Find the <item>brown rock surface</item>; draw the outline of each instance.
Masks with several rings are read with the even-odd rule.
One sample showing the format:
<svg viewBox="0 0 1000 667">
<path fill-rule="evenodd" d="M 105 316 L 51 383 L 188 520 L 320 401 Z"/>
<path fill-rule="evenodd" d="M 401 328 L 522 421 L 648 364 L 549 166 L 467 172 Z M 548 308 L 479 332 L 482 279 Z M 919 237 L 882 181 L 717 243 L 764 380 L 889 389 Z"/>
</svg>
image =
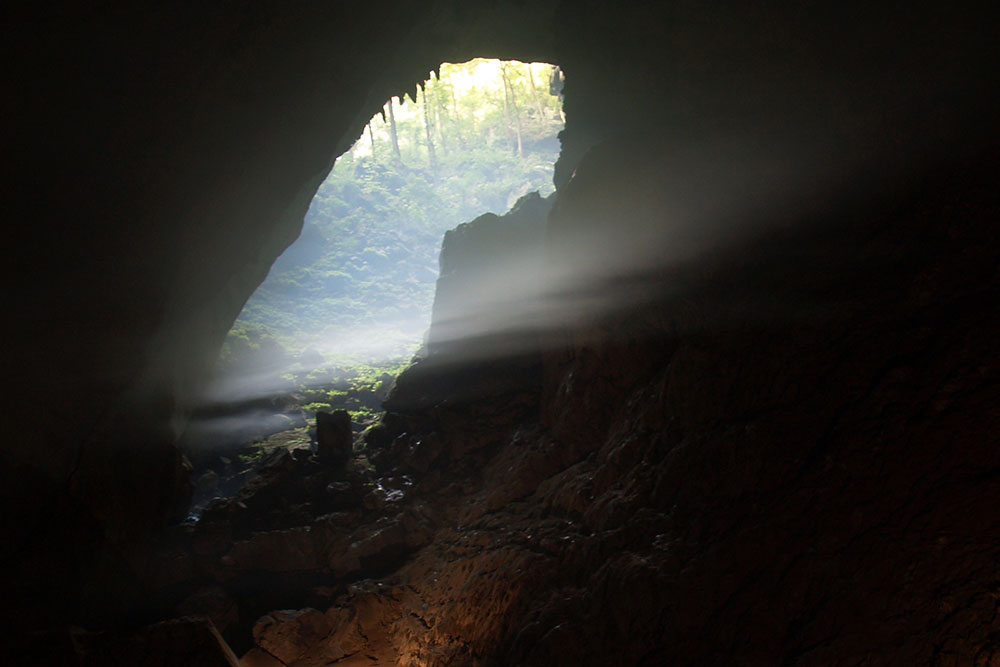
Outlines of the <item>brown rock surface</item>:
<svg viewBox="0 0 1000 667">
<path fill-rule="evenodd" d="M 683 293 L 652 294 L 647 306 L 626 317 L 596 318 L 567 348 L 547 355 L 542 417 L 513 400 L 436 407 L 385 421 L 414 442 L 434 435 L 449 456 L 434 460 L 399 504 L 433 507 L 439 528 L 431 541 L 393 572 L 336 602 L 328 613 L 377 613 L 377 630 L 366 632 L 366 649 L 385 665 L 407 659 L 427 664 L 607 665 L 611 653 L 619 664 L 731 664 L 734 655 L 740 664 L 988 664 L 995 652 L 993 583 L 1000 554 L 993 514 L 976 510 L 999 502 L 997 439 L 1000 370 L 991 340 L 1000 323 L 995 309 L 1000 281 L 996 244 L 972 242 L 994 233 L 971 222 L 985 220 L 987 186 L 968 172 L 930 174 L 935 187 L 907 191 L 911 203 L 866 212 L 883 218 L 877 234 L 847 206 L 820 214 L 809 233 L 780 229 L 719 253 L 697 266 L 672 271 Z M 970 266 L 984 267 L 980 280 L 965 281 L 960 292 L 927 287 L 920 261 L 930 251 L 939 270 L 954 276 Z M 290 628 L 301 654 L 329 650 L 330 631 L 319 639 Z M 931 220 L 948 219 L 957 200 L 976 212 L 945 232 Z M 415 449 L 389 444 L 396 465 L 414 472 L 407 459 Z"/>
<path fill-rule="evenodd" d="M 58 5 L 24 4 L 3 26 L 8 57 L 5 115 L 8 325 L 4 330 L 5 429 L 0 448 L 4 628 L 16 657 L 19 641 L 72 655 L 65 627 L 80 625 L 128 664 L 191 661 L 179 621 L 133 639 L 98 632 L 159 620 L 203 589 L 217 586 L 240 607 L 227 635 L 241 653 L 250 649 L 252 622 L 276 609 L 311 609 L 260 633 L 300 661 L 344 651 L 339 661 L 468 665 L 635 664 L 986 665 L 998 661 L 998 296 L 996 30 L 978 3 L 813 2 L 697 3 L 393 1 L 376 3 L 295 2 Z M 183 516 L 187 468 L 174 443 L 231 322 L 278 255 L 296 236 L 316 185 L 385 99 L 410 88 L 440 62 L 483 55 L 554 61 L 564 67 L 566 125 L 555 176 L 560 196 L 544 232 L 547 268 L 570 279 L 549 290 L 556 322 L 524 357 L 463 366 L 416 364 L 397 384 L 387 417 L 368 442 L 375 470 L 339 469 L 288 456 L 237 497 L 212 506 L 197 524 L 163 529 Z M 219 646 L 198 626 L 215 660 Z"/>
</svg>

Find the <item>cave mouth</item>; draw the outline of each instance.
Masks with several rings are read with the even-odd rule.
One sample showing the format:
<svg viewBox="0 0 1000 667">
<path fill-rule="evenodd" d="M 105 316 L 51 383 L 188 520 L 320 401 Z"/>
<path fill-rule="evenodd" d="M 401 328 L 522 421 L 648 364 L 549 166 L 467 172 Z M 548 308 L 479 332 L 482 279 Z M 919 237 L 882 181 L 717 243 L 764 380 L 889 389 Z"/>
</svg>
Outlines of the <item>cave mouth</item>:
<svg viewBox="0 0 1000 667">
<path fill-rule="evenodd" d="M 316 412 L 348 411 L 355 440 L 376 421 L 395 378 L 414 358 L 425 353 L 439 271 L 438 257 L 445 232 L 487 213 L 503 214 L 528 193 L 551 194 L 563 123 L 561 70 L 553 64 L 477 58 L 463 63 L 443 63 L 409 94 L 391 97 L 369 121 L 351 148 L 339 157 L 312 200 L 299 237 L 274 263 L 266 279 L 249 299 L 228 334 L 203 403 L 195 410 L 182 443 L 195 468 L 194 518 L 212 498 L 230 496 L 245 484 L 251 471 L 279 451 L 316 450 Z"/>
</svg>

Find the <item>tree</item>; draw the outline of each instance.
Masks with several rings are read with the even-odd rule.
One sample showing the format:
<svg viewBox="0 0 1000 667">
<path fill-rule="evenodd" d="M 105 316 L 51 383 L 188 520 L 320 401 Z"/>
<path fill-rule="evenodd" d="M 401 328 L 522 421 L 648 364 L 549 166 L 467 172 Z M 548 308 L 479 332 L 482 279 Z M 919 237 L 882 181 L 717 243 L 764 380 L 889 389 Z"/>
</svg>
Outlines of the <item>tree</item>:
<svg viewBox="0 0 1000 667">
<path fill-rule="evenodd" d="M 549 112 L 539 119 L 533 111 L 528 64 L 474 63 L 442 66 L 439 77 L 427 83 L 412 102 L 392 98 L 366 126 L 368 137 L 338 159 L 311 204 L 300 239 L 288 249 L 247 304 L 236 323 L 241 326 L 262 328 L 294 356 L 311 345 L 324 351 L 349 345 L 384 343 L 398 355 L 408 356 L 419 343 L 428 323 L 437 275 L 438 253 L 443 232 L 489 211 L 504 213 L 525 190 L 552 191 L 552 166 L 558 154 L 558 99 L 548 94 L 544 84 L 536 92 L 542 107 Z M 430 170 L 415 167 L 432 161 L 437 174 L 431 179 Z M 536 75 L 547 76 L 547 72 L 536 64 Z"/>
<path fill-rule="evenodd" d="M 397 98 L 393 97 L 387 102 L 390 130 L 391 142 L 396 160 L 400 163 L 402 163 L 402 159 L 398 139 L 397 128 L 394 110 L 393 109 L 393 101 Z"/>
<path fill-rule="evenodd" d="M 449 88 L 451 97 L 452 108 L 453 114 L 456 119 L 455 132 L 459 145 L 463 149 L 467 148 L 461 127 L 461 122 L 458 122 L 459 112 L 457 98 L 454 87 L 450 86 Z"/>
<path fill-rule="evenodd" d="M 528 63 L 526 67 L 529 79 L 531 93 L 538 115 L 539 122 L 544 121 L 545 115 L 540 99 L 538 95 L 532 70 L 532 64 Z"/>
<path fill-rule="evenodd" d="M 443 83 L 438 75 L 431 88 L 434 110 L 435 126 L 437 131 L 438 143 L 441 149 L 442 153 L 447 153 L 449 140 L 446 140 L 446 133 L 445 128 L 446 122 L 449 124 L 447 105 L 442 93 Z M 426 84 L 431 87 L 431 80 Z"/>
<path fill-rule="evenodd" d="M 421 86 L 423 112 L 426 141 L 429 163 L 433 172 L 437 173 L 438 169 L 437 161 L 431 127 L 430 109 L 427 102 L 426 91 L 428 85 Z"/>
<path fill-rule="evenodd" d="M 508 108 L 512 111 L 516 136 L 516 152 L 519 157 L 523 157 L 522 131 L 521 127 L 520 114 L 518 109 L 513 87 L 509 75 L 509 66 L 506 62 L 502 62 L 500 68 L 501 74 L 504 86 L 504 102 L 505 112 Z M 509 107 L 507 99 L 509 90 Z"/>
</svg>

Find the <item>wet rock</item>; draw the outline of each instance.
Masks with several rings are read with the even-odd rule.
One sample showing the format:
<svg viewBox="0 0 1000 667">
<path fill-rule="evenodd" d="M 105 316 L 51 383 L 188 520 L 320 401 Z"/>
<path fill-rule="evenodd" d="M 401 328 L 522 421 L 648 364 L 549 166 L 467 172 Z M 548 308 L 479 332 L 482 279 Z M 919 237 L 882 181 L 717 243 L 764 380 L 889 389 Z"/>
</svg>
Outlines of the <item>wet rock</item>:
<svg viewBox="0 0 1000 667">
<path fill-rule="evenodd" d="M 324 491 L 325 499 L 323 506 L 330 511 L 337 511 L 350 509 L 360 506 L 365 493 L 365 486 L 340 479 L 340 481 L 331 482 L 325 486 Z"/>
<path fill-rule="evenodd" d="M 427 472 L 431 465 L 441 454 L 444 448 L 444 444 L 441 437 L 436 433 L 431 433 L 423 437 L 415 436 L 408 438 L 402 451 L 400 465 L 402 469 L 422 474 Z"/>
</svg>

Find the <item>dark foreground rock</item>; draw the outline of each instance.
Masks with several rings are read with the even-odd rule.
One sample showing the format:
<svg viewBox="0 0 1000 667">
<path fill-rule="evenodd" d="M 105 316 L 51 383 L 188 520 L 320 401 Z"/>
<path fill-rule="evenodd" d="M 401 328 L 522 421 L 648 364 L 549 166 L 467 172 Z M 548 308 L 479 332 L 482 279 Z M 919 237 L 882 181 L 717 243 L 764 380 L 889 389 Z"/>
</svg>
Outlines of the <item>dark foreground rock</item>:
<svg viewBox="0 0 1000 667">
<path fill-rule="evenodd" d="M 174 3 L 151 13 L 126 2 L 79 7 L 20 4 L 3 37 L 12 52 L 5 122 L 8 318 L 4 333 L 5 426 L 0 453 L 4 645 L 63 635 L 52 647 L 74 654 L 65 627 L 95 631 L 142 626 L 195 606 L 224 619 L 229 598 L 239 607 L 225 633 L 239 655 L 251 650 L 256 619 L 272 616 L 257 636 L 283 648 L 281 610 L 315 609 L 330 625 L 291 621 L 290 655 L 322 656 L 435 665 L 987 665 L 997 662 L 1000 507 L 998 355 L 996 36 L 983 3 L 813 2 L 424 2 L 344 3 L 306 0 L 294 3 Z M 533 372 L 530 393 L 466 376 L 460 396 L 418 371 L 369 442 L 376 470 L 351 461 L 342 469 L 291 456 L 244 494 L 180 525 L 188 487 L 174 441 L 228 329 L 277 256 L 297 235 L 316 185 L 387 99 L 409 90 L 439 63 L 487 54 L 554 61 L 564 69 L 566 126 L 554 175 L 560 198 L 544 230 L 545 268 L 556 279 Z M 349 655 L 347 642 L 325 642 L 345 627 L 363 630 L 368 646 Z M 492 359 L 497 378 L 529 377 Z M 331 607 L 359 620 L 334 623 Z"/>
<path fill-rule="evenodd" d="M 357 580 L 327 606 L 269 615 L 255 626 L 256 645 L 294 659 L 412 661 L 430 665 L 588 665 L 621 664 L 750 664 L 989 664 L 998 657 L 993 589 L 1000 553 L 994 508 L 998 503 L 1000 368 L 994 347 L 1000 284 L 988 171 L 981 165 L 929 173 L 921 184 L 857 209 L 849 199 L 816 214 L 809 228 L 779 227 L 655 274 L 630 313 L 591 318 L 564 346 L 544 350 L 542 386 L 449 400 L 441 394 L 468 385 L 450 380 L 447 371 L 404 374 L 386 405 L 401 406 L 369 434 L 367 454 L 379 463 L 381 479 L 409 479 L 372 508 L 412 507 L 435 517 L 433 537 L 377 577 L 358 567 Z M 578 207 L 597 216 L 608 203 L 571 184 L 552 221 L 555 228 Z M 366 528 L 374 545 L 402 524 L 380 520 Z M 592 168 L 614 167 L 611 149 Z"/>
<path fill-rule="evenodd" d="M 630 664 L 760 664 L 989 664 L 996 657 L 994 584 L 1000 559 L 999 522 L 988 509 L 999 505 L 1000 369 L 992 333 L 1000 329 L 1000 258 L 995 241 L 988 162 L 927 173 L 924 181 L 859 208 L 848 199 L 817 213 L 808 227 L 775 225 L 758 235 L 638 277 L 644 300 L 585 319 L 570 334 L 550 330 L 530 354 L 452 365 L 444 352 L 418 362 L 397 381 L 380 424 L 366 433 L 363 451 L 336 467 L 302 451 L 274 451 L 240 493 L 207 506 L 200 520 L 172 527 L 147 572 L 151 618 L 197 613 L 211 618 L 246 665 L 398 664 L 455 665 L 579 665 Z M 570 183 L 550 225 L 613 205 Z M 129 634 L 91 636 L 94 655 L 122 656 L 162 640 Z M 616 169 L 614 146 L 588 168 Z M 51 643 L 75 657 L 79 642 Z M 633 156 L 637 147 L 624 140 L 617 149 Z"/>
<path fill-rule="evenodd" d="M 320 411 L 316 413 L 316 435 L 318 456 L 321 462 L 336 466 L 342 466 L 350 459 L 353 452 L 353 438 L 350 414 L 344 410 L 339 410 L 331 413 Z"/>
<path fill-rule="evenodd" d="M 75 665 L 82 667 L 130 667 L 140 665 L 151 667 L 175 667 L 183 665 L 194 667 L 240 667 L 240 662 L 218 632 L 210 620 L 196 617 L 186 617 L 156 623 L 139 629 L 90 633 L 77 628 L 30 637 L 21 647 L 23 652 L 7 653 L 5 661 L 10 664 L 64 667 Z"/>
</svg>

